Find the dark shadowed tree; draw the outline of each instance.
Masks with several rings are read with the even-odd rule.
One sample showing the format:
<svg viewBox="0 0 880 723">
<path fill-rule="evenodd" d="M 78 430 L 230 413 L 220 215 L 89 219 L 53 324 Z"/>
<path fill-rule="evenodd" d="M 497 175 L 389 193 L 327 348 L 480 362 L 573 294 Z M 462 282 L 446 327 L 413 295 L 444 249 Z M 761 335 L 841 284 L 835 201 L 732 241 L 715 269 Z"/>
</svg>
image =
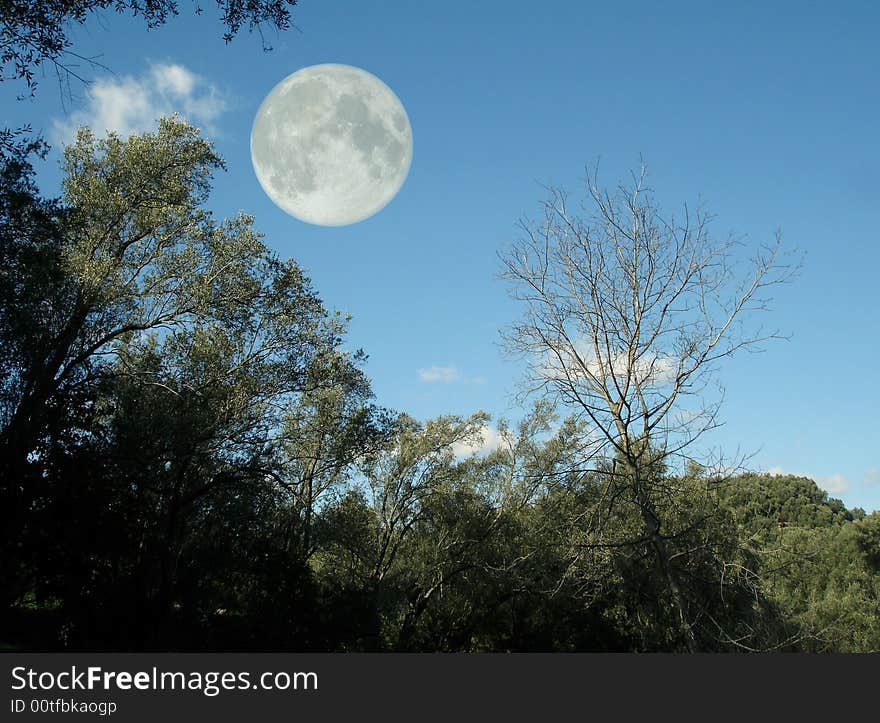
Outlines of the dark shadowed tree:
<svg viewBox="0 0 880 723">
<path fill-rule="evenodd" d="M 41 68 L 49 66 L 55 69 L 62 83 L 72 77 L 82 80 L 77 69 L 78 63 L 91 61 L 73 51 L 70 30 L 72 25 L 85 23 L 105 11 L 129 14 L 141 18 L 149 29 L 160 26 L 179 13 L 179 2 L 175 0 L 1 0 L 0 5 L 0 80 L 17 79 L 24 80 L 31 91 L 35 89 L 37 81 L 35 73 Z M 296 0 L 215 0 L 225 29 L 223 37 L 229 43 L 242 28 L 261 32 L 268 27 L 286 31 L 291 25 L 290 9 L 296 4 Z M 196 13 L 203 12 L 197 1 L 190 4 Z"/>
<path fill-rule="evenodd" d="M 3 378 L 7 391 L 0 433 L 5 465 L 18 470 L 37 446 L 48 410 L 60 406 L 70 391 L 83 388 L 96 381 L 109 359 L 118 358 L 119 345 L 153 331 L 172 330 L 202 318 L 221 321 L 225 311 L 211 300 L 234 299 L 256 290 L 240 288 L 241 278 L 220 271 L 246 263 L 260 242 L 245 217 L 219 225 L 199 206 L 208 193 L 210 174 L 223 163 L 193 127 L 174 119 L 165 119 L 157 132 L 123 141 L 114 135 L 100 141 L 84 128 L 74 144 L 66 150 L 62 227 L 57 221 L 47 234 L 45 224 L 37 228 L 14 204 L 7 206 L 21 218 L 7 227 L 11 237 L 7 254 L 39 253 L 38 263 L 19 264 L 22 273 L 5 275 L 3 316 L 18 319 L 19 296 L 36 306 L 29 329 L 10 330 L 10 350 L 4 359 Z"/>
<path fill-rule="evenodd" d="M 90 610 L 130 589 L 129 608 L 160 638 L 173 610 L 180 610 L 179 571 L 192 554 L 194 531 L 214 520 L 211 509 L 245 510 L 274 499 L 260 526 L 275 537 L 271 546 L 303 564 L 309 542 L 291 543 L 291 518 L 298 538 L 321 493 L 375 446 L 384 424 L 359 365 L 363 355 L 342 350 L 346 319 L 327 311 L 299 267 L 270 253 L 246 215 L 218 223 L 201 205 L 208 192 L 212 172 L 223 164 L 194 127 L 173 118 L 162 120 L 158 131 L 122 140 L 112 135 L 100 141 L 85 129 L 65 154 L 64 195 L 59 202 L 42 201 L 33 185 L 26 157 L 7 157 L 0 211 L 3 215 L 2 352 L 0 359 L 0 493 L 3 501 L 4 577 L 17 582 L 3 588 L 7 604 L 38 588 L 60 600 L 72 595 Z M 81 556 L 75 565 L 64 548 L 65 536 L 52 538 L 50 521 L 61 503 L 84 536 L 72 547 Z M 321 463 L 309 469 L 314 492 L 302 503 L 302 471 L 293 464 L 308 454 Z M 30 553 L 43 556 L 39 566 L 28 562 Z M 37 542 L 24 546 L 32 532 Z"/>
</svg>

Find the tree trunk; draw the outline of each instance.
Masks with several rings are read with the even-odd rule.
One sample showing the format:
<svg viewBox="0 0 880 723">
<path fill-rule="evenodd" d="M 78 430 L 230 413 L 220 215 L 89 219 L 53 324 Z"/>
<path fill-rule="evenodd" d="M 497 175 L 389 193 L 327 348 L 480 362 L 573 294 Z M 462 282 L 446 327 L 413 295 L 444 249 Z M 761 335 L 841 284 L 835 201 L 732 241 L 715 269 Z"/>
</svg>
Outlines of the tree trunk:
<svg viewBox="0 0 880 723">
<path fill-rule="evenodd" d="M 654 551 L 658 567 L 668 587 L 688 652 L 693 653 L 700 652 L 699 645 L 690 622 L 677 574 L 674 570 L 666 543 L 661 533 L 661 524 L 653 509 L 643 487 L 637 463 L 630 462 L 628 466 L 635 498 L 641 514 L 651 546 Z"/>
</svg>

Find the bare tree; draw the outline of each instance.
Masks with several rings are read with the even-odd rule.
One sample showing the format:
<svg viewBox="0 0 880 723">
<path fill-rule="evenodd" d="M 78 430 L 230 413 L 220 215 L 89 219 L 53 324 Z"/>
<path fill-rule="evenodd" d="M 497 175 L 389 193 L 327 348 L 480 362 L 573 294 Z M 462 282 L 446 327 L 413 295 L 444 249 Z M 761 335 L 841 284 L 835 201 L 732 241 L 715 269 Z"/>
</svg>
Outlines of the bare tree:
<svg viewBox="0 0 880 723">
<path fill-rule="evenodd" d="M 524 316 L 504 333 L 509 350 L 527 357 L 527 393 L 542 393 L 570 407 L 594 430 L 594 445 L 585 454 L 607 481 L 602 503 L 588 526 L 598 529 L 616 507 L 628 504 L 642 522 L 639 542 L 652 551 L 689 651 L 699 649 L 678 573 L 661 517 L 670 482 L 663 472 L 693 457 L 696 439 L 718 424 L 718 410 L 723 395 L 716 374 L 719 362 L 741 350 L 756 349 L 779 333 L 752 326 L 754 312 L 767 310 L 771 288 L 790 279 L 799 264 L 785 262 L 779 233 L 771 243 L 749 250 L 742 241 L 733 237 L 718 239 L 710 233 L 710 216 L 701 210 L 692 213 L 685 207 L 681 218 L 665 216 L 655 204 L 643 165 L 629 185 L 620 185 L 613 193 L 599 188 L 596 170 L 587 178 L 585 202 L 573 213 L 565 193 L 552 189 L 540 222 L 521 222 L 522 237 L 502 256 L 504 278 L 510 282 L 512 296 L 524 305 Z"/>
</svg>

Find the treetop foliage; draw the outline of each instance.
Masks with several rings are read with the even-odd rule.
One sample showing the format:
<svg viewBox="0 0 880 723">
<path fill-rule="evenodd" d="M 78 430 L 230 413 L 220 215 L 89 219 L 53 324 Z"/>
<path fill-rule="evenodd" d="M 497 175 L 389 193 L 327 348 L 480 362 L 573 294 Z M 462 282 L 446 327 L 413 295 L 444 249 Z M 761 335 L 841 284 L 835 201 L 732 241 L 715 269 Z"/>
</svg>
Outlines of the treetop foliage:
<svg viewBox="0 0 880 723">
<path fill-rule="evenodd" d="M 847 510 L 806 479 L 749 474 L 721 476 L 691 460 L 679 474 L 661 435 L 633 433 L 599 445 L 589 416 L 540 398 L 515 425 L 495 419 L 499 444 L 477 453 L 491 418 L 484 412 L 422 420 L 379 406 L 363 368 L 366 355 L 346 343 L 347 317 L 328 309 L 299 264 L 274 255 L 245 213 L 219 220 L 206 207 L 213 175 L 224 163 L 198 129 L 173 116 L 149 134 L 99 137 L 84 128 L 65 152 L 61 198 L 42 197 L 30 162 L 43 147 L 9 131 L 0 153 L 0 521 L 5 545 L 0 560 L 0 643 L 22 648 L 145 650 L 669 651 L 880 650 L 880 525 L 877 514 Z"/>
<path fill-rule="evenodd" d="M 161 26 L 180 12 L 179 2 L 175 0 L 0 0 L 0 81 L 13 79 L 24 80 L 32 93 L 37 84 L 36 71 L 46 65 L 52 65 L 63 79 L 70 75 L 82 80 L 75 70 L 78 61 L 91 62 L 73 51 L 69 32 L 70 24 L 84 24 L 93 16 L 107 10 L 142 18 L 148 28 Z M 229 43 L 243 27 L 260 31 L 267 26 L 282 30 L 289 29 L 291 21 L 291 8 L 296 5 L 296 0 L 215 0 L 225 29 L 223 39 Z M 192 2 L 195 13 L 202 13 L 200 5 Z"/>
</svg>

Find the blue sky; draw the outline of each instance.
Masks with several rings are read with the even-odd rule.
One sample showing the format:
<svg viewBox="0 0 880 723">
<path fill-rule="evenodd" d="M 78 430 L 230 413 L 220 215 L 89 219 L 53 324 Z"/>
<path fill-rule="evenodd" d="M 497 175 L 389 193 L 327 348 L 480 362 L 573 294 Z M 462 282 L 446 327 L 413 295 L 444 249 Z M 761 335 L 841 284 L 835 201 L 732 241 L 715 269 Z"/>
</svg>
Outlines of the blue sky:
<svg viewBox="0 0 880 723">
<path fill-rule="evenodd" d="M 35 100 L 14 101 L 21 88 L 3 84 L 0 94 L 8 124 L 28 121 L 56 141 L 71 124 L 101 116 L 136 125 L 169 108 L 156 84 L 163 68 L 180 66 L 196 81 L 178 109 L 205 128 L 229 166 L 216 180 L 211 206 L 217 215 L 252 212 L 271 247 L 305 266 L 328 305 L 352 313 L 351 342 L 370 353 L 368 368 L 379 402 L 421 418 L 484 409 L 497 417 L 519 414 L 513 399 L 521 368 L 499 351 L 498 330 L 518 314 L 498 279 L 497 251 L 515 238 L 518 218 L 537 213 L 545 183 L 578 190 L 586 165 L 601 157 L 602 181 L 613 186 L 644 156 L 660 203 L 671 209 L 701 196 L 717 216 L 714 229 L 762 241 L 780 227 L 787 242 L 807 254 L 801 278 L 779 292 L 771 321 L 792 338 L 723 367 L 725 426 L 708 440 L 726 450 L 756 452 L 752 466 L 810 475 L 852 507 L 880 508 L 877 270 L 880 265 L 875 170 L 880 167 L 879 5 L 868 2 L 619 3 L 484 1 L 469 4 L 304 0 L 295 12 L 296 31 L 266 37 L 275 50 L 263 54 L 258 36 L 242 35 L 226 46 L 212 9 L 197 19 L 187 6 L 164 28 L 148 31 L 136 20 L 109 14 L 74 31 L 77 53 L 96 56 L 114 72 L 82 67 L 95 84 L 73 87 L 74 98 L 64 103 L 51 76 L 43 79 Z M 416 145 L 410 175 L 399 195 L 379 215 L 339 229 L 306 225 L 283 213 L 266 197 L 252 173 L 248 132 L 264 95 L 287 74 L 316 63 L 347 63 L 374 73 L 394 90 L 409 113 Z M 58 182 L 53 160 L 41 170 L 47 190 Z"/>
</svg>

